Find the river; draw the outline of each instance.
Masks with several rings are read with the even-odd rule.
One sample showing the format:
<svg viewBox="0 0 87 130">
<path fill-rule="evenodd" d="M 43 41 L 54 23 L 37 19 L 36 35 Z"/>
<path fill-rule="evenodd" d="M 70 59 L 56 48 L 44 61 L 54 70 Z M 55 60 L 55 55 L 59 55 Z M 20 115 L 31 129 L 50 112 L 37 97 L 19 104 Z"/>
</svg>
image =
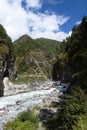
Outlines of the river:
<svg viewBox="0 0 87 130">
<path fill-rule="evenodd" d="M 49 96 L 54 90 L 58 91 L 59 94 L 58 87 L 53 87 L 51 86 L 49 89 L 45 90 L 44 89 L 38 90 L 33 91 L 29 92 L 22 93 L 10 96 L 0 97 L 0 130 L 3 130 L 3 127 L 4 123 L 13 119 L 16 118 L 19 113 L 26 110 L 28 108 L 30 108 L 34 106 L 42 103 L 44 101 L 42 100 L 48 97 L 46 96 Z M 60 87 L 62 88 L 62 86 L 60 86 L 59 88 L 60 91 Z M 52 85 L 52 81 L 51 84 Z"/>
</svg>

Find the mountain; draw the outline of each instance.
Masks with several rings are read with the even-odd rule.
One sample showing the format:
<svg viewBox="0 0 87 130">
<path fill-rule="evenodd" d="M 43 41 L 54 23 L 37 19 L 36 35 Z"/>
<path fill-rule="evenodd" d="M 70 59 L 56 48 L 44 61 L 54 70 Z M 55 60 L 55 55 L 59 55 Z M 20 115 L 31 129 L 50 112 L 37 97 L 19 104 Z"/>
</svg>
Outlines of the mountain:
<svg viewBox="0 0 87 130">
<path fill-rule="evenodd" d="M 18 73 L 33 74 L 42 74 L 50 78 L 51 76 L 52 71 L 52 67 L 53 61 L 54 61 L 57 54 L 60 48 L 60 43 L 58 41 L 47 39 L 42 38 L 38 39 L 35 40 L 28 36 L 28 35 L 24 35 L 22 36 L 17 40 L 13 43 L 14 45 L 16 57 L 16 61 L 18 68 Z"/>
<path fill-rule="evenodd" d="M 42 38 L 38 39 L 35 40 L 28 36 L 29 35 L 24 35 L 22 36 L 17 40 L 13 43 L 12 44 L 11 38 L 7 35 L 6 31 L 2 25 L 0 25 L 0 94 L 2 97 L 4 93 L 3 78 L 4 77 L 8 77 L 13 80 L 17 75 L 19 76 L 17 82 L 19 82 L 19 80 L 23 82 L 28 82 L 32 80 L 33 78 L 33 81 L 40 78 L 40 80 L 51 78 L 52 72 L 52 66 L 58 52 L 59 52 L 60 48 L 60 44 L 58 41 L 47 39 Z M 29 76 L 30 74 L 30 78 Z M 20 74 L 20 77 L 19 75 Z"/>
</svg>

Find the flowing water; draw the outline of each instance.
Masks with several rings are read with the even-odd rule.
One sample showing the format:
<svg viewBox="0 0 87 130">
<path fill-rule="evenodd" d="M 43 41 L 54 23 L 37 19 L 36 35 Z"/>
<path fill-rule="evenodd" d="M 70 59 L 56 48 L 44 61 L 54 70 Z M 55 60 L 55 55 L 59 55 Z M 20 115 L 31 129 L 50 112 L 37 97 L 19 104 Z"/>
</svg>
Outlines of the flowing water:
<svg viewBox="0 0 87 130">
<path fill-rule="evenodd" d="M 59 89 L 58 91 L 58 87 L 50 87 L 49 89 L 45 90 L 44 89 L 32 91 L 30 92 L 22 93 L 10 96 L 0 97 L 0 130 L 3 130 L 3 126 L 5 122 L 9 121 L 17 117 L 18 114 L 23 111 L 27 110 L 27 108 L 30 108 L 34 106 L 42 103 L 44 98 L 45 98 L 51 94 L 51 92 L 53 92 L 55 90 L 59 92 L 60 91 L 60 87 L 61 87 L 62 90 L 62 86 L 59 87 Z"/>
<path fill-rule="evenodd" d="M 42 103 L 44 98 L 46 98 L 51 92 L 55 90 L 55 88 L 51 88 L 48 90 L 39 90 L 23 93 L 22 93 L 10 96 L 0 97 L 0 130 L 3 130 L 3 125 L 4 123 L 13 119 L 16 117 L 17 117 L 17 116 L 20 112 L 24 111 L 28 108 L 30 108 L 34 106 Z"/>
</svg>

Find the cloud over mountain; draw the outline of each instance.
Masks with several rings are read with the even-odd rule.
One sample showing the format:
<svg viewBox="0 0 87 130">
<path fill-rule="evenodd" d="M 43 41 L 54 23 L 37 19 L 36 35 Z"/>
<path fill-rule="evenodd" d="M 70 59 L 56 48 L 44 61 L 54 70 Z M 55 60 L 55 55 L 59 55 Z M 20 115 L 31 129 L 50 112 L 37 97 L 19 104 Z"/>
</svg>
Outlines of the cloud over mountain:
<svg viewBox="0 0 87 130">
<path fill-rule="evenodd" d="M 51 13 L 47 12 L 48 11 L 42 12 L 41 10 L 43 3 L 43 1 L 41 0 L 24 0 L 26 1 L 20 0 L 2 0 L 4 1 L 0 1 L 0 24 L 1 24 L 5 27 L 8 34 L 12 39 L 13 41 L 19 37 L 24 34 L 28 34 L 29 35 L 33 38 L 36 38 L 43 37 L 58 40 L 60 41 L 64 39 L 67 35 L 68 34 L 62 31 L 61 30 L 61 26 L 68 21 L 69 17 L 66 17 L 62 15 L 57 15 L 56 13 L 52 12 Z"/>
</svg>

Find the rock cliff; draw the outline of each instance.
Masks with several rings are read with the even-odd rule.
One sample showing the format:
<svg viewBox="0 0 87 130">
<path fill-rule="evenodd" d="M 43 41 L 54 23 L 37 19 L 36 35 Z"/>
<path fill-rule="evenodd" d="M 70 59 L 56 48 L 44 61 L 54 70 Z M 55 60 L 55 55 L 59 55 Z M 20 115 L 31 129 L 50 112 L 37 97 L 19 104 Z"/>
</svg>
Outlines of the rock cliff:
<svg viewBox="0 0 87 130">
<path fill-rule="evenodd" d="M 8 77 L 13 78 L 15 76 L 14 72 L 14 68 L 15 58 L 13 52 L 13 48 L 12 43 L 10 38 L 7 34 L 5 30 L 1 24 L 0 27 L 0 96 L 3 96 L 4 94 L 3 78 L 4 77 Z"/>
</svg>

